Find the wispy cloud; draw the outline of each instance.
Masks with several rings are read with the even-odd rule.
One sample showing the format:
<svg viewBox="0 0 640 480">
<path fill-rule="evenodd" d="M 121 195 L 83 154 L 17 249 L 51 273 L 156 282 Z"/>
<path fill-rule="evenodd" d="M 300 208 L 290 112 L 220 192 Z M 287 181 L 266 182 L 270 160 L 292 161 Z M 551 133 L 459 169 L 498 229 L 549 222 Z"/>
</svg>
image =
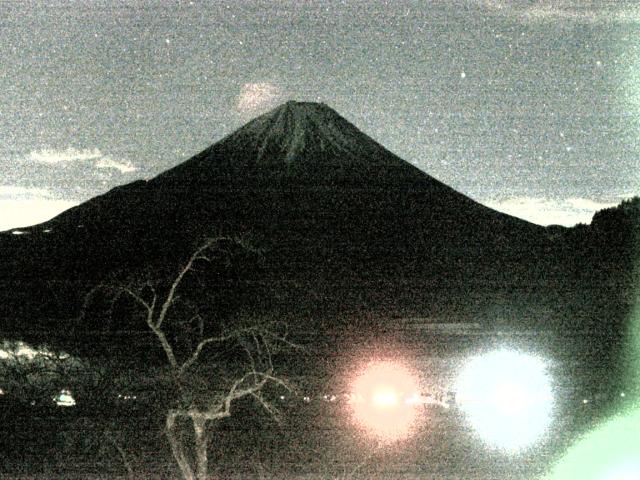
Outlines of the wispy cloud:
<svg viewBox="0 0 640 480">
<path fill-rule="evenodd" d="M 236 101 L 236 108 L 239 113 L 255 113 L 259 110 L 272 106 L 277 100 L 281 98 L 281 91 L 276 85 L 268 82 L 260 82 L 256 83 L 246 83 L 242 85 L 241 90 Z"/>
<path fill-rule="evenodd" d="M 572 226 L 578 223 L 590 223 L 594 213 L 599 210 L 617 205 L 618 202 L 604 202 L 583 198 L 570 198 L 558 200 L 530 197 L 517 197 L 499 200 L 490 200 L 480 201 L 485 205 L 494 209 L 529 221 L 541 225 L 557 225 Z"/>
<path fill-rule="evenodd" d="M 79 202 L 66 199 L 55 198 L 48 190 L 39 188 L 33 188 L 5 185 L 0 185 L 0 231 L 38 224 L 46 221 L 54 217 L 64 211 L 78 204 Z"/>
<path fill-rule="evenodd" d="M 113 169 L 118 171 L 123 174 L 132 172 L 136 171 L 136 167 L 134 167 L 131 163 L 124 161 L 117 161 L 109 157 L 101 157 L 95 164 L 96 167 L 100 169 Z"/>
<path fill-rule="evenodd" d="M 124 160 L 116 160 L 97 149 L 82 149 L 68 148 L 64 150 L 48 149 L 43 149 L 30 152 L 27 156 L 27 160 L 38 163 L 52 165 L 67 165 L 80 163 L 93 165 L 96 169 L 113 169 L 118 171 L 122 174 L 130 173 L 136 171 L 136 167 L 129 162 Z"/>
<path fill-rule="evenodd" d="M 30 152 L 28 156 L 28 159 L 36 162 L 50 164 L 56 164 L 73 162 L 78 161 L 87 161 L 101 158 L 104 155 L 97 149 L 86 149 L 80 150 L 73 148 L 69 148 L 65 150 L 44 149 Z"/>
<path fill-rule="evenodd" d="M 65 149 L 44 148 L 17 155 L 8 162 L 11 167 L 4 179 L 5 184 L 0 186 L 0 231 L 19 228 L 41 223 L 78 204 L 80 200 L 123 182 L 121 175 L 125 176 L 137 171 L 136 166 L 127 160 L 106 154 L 97 148 L 78 149 L 70 147 Z"/>
</svg>

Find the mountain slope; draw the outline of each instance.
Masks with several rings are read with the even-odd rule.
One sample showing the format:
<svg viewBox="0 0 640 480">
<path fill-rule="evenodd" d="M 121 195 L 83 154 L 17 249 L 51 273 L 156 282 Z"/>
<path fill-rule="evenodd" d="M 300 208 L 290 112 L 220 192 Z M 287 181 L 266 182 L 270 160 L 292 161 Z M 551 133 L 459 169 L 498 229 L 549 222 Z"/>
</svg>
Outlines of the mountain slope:
<svg viewBox="0 0 640 480">
<path fill-rule="evenodd" d="M 147 265 L 174 265 L 180 262 L 202 238 L 223 234 L 249 237 L 265 254 L 259 269 L 247 275 L 253 290 L 244 297 L 233 291 L 227 305 L 238 310 L 270 309 L 319 317 L 329 321 L 359 313 L 381 316 L 448 314 L 463 320 L 483 308 L 487 290 L 512 290 L 540 273 L 539 260 L 549 248 L 546 229 L 484 207 L 424 173 L 384 148 L 323 104 L 289 102 L 251 122 L 194 157 L 155 178 L 122 186 L 72 209 L 20 236 L 0 235 L 0 243 L 5 256 L 3 276 L 5 301 L 0 305 L 0 317 L 16 331 L 41 328 L 33 320 L 54 322 L 77 315 L 84 291 L 114 271 L 133 272 Z"/>
<path fill-rule="evenodd" d="M 208 185 L 225 181 L 235 182 L 261 182 L 293 181 L 319 186 L 352 184 L 356 185 L 375 184 L 385 185 L 424 180 L 425 174 L 385 149 L 324 104 L 293 102 L 287 103 L 255 119 L 192 159 L 161 175 L 156 180 L 161 182 L 186 180 L 190 182 L 199 181 Z"/>
</svg>

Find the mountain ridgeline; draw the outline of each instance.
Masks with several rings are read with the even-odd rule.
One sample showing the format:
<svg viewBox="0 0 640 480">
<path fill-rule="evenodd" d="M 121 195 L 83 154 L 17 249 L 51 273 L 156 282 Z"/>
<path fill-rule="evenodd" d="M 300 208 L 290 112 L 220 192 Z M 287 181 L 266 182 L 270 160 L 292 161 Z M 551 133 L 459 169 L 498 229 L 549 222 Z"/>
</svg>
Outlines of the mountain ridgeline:
<svg viewBox="0 0 640 480">
<path fill-rule="evenodd" d="M 133 327 L 123 320 L 105 323 L 85 317 L 80 325 L 77 320 L 86 292 L 103 279 L 153 268 L 158 276 L 177 268 L 200 241 L 221 235 L 243 238 L 261 253 L 215 275 L 217 319 L 231 319 L 236 315 L 274 315 L 288 319 L 302 330 L 331 329 L 338 325 L 389 329 L 408 317 L 437 322 L 477 322 L 490 328 L 591 329 L 618 336 L 630 303 L 618 293 L 632 287 L 631 271 L 622 261 L 609 268 L 610 258 L 602 253 L 592 227 L 568 229 L 544 228 L 490 209 L 457 192 L 391 153 L 324 104 L 289 102 L 257 118 L 189 160 L 151 179 L 124 185 L 73 208 L 46 223 L 23 230 L 23 235 L 0 234 L 4 268 L 0 317 L 5 330 L 26 338 L 51 337 L 51 332 L 80 331 L 128 331 Z M 623 236 L 618 250 L 632 249 L 632 241 Z M 598 285 L 606 269 L 609 288 Z M 608 308 L 607 320 L 598 315 Z M 613 224 L 601 228 L 617 229 Z"/>
</svg>

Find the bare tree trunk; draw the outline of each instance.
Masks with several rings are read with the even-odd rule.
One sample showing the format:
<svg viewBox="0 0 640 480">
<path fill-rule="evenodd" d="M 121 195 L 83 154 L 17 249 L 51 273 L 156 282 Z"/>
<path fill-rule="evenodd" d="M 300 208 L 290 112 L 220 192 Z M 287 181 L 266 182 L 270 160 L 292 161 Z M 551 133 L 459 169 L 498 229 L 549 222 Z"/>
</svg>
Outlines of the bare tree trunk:
<svg viewBox="0 0 640 480">
<path fill-rule="evenodd" d="M 135 480 L 134 470 L 131 462 L 129 458 L 124 449 L 118 441 L 107 431 L 105 434 L 107 438 L 112 444 L 119 454 L 124 466 L 127 471 L 127 478 L 130 480 Z"/>
<path fill-rule="evenodd" d="M 206 432 L 206 420 L 203 416 L 193 415 L 192 418 L 195 435 L 196 470 L 196 476 L 197 480 L 207 480 L 208 474 L 208 463 L 207 448 L 208 444 Z"/>
<path fill-rule="evenodd" d="M 171 449 L 174 458 L 178 464 L 180 470 L 184 480 L 195 480 L 195 476 L 192 468 L 184 453 L 182 442 L 180 440 L 176 435 L 174 429 L 176 420 L 178 416 L 176 412 L 168 412 L 166 419 L 166 433 Z"/>
</svg>

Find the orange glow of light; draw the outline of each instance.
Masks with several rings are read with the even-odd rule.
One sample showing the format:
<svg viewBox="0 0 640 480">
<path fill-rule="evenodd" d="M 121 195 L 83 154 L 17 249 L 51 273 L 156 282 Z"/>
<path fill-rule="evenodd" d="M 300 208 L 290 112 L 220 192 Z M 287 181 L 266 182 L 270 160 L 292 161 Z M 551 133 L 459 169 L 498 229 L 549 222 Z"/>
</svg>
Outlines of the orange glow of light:
<svg viewBox="0 0 640 480">
<path fill-rule="evenodd" d="M 356 425 L 383 442 L 392 442 L 409 437 L 415 428 L 418 418 L 418 410 L 416 406 L 405 400 L 414 396 L 420 390 L 416 375 L 400 363 L 389 361 L 370 362 L 357 376 L 352 387 L 354 396 L 360 400 L 351 404 L 353 416 Z"/>
<path fill-rule="evenodd" d="M 375 392 L 372 399 L 373 403 L 376 407 L 384 409 L 389 408 L 394 408 L 398 403 L 398 392 L 392 389 L 382 389 Z"/>
</svg>

